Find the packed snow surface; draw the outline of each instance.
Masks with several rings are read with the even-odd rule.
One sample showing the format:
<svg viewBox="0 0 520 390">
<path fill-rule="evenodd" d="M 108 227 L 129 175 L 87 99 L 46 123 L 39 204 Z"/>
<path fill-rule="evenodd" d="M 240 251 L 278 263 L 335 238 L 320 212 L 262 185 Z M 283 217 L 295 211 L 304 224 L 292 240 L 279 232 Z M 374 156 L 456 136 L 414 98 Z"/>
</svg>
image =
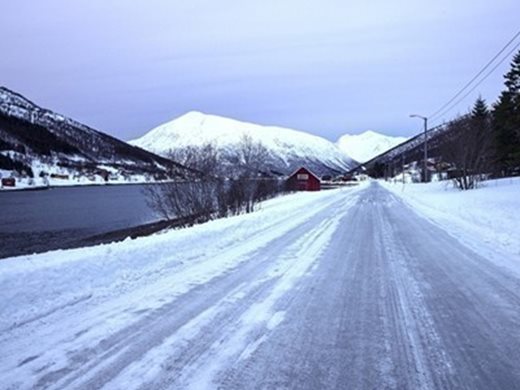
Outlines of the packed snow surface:
<svg viewBox="0 0 520 390">
<path fill-rule="evenodd" d="M 467 241 L 481 241 L 489 243 L 511 253 L 520 255 L 520 220 L 519 216 L 520 204 L 520 178 L 507 178 L 482 182 L 478 188 L 466 191 L 462 191 L 456 188 L 451 181 L 441 181 L 429 183 L 408 183 L 404 185 L 398 181 L 392 184 L 382 182 L 388 188 L 425 216 L 434 221 L 453 234 Z"/>
<path fill-rule="evenodd" d="M 311 193 L 300 193 L 269 200 L 255 213 L 214 221 L 202 225 L 108 245 L 0 260 L 0 375 L 3 389 L 45 389 L 205 389 L 220 388 L 243 389 L 276 388 L 321 389 L 343 388 L 398 389 L 514 389 L 520 381 L 520 367 L 518 363 L 520 310 L 520 255 L 501 250 L 502 244 L 481 242 L 468 248 L 463 237 L 450 234 L 454 225 L 462 235 L 460 212 L 442 225 L 415 212 L 413 201 L 374 183 L 349 188 Z M 508 202 L 499 201 L 490 208 L 496 211 Z M 470 209 L 475 203 L 459 202 L 459 207 Z M 449 199 L 451 192 L 438 193 L 438 199 Z M 435 188 L 426 188 L 422 193 L 436 193 Z"/>
<path fill-rule="evenodd" d="M 164 124 L 150 131 L 141 138 L 129 142 L 129 143 L 158 154 L 165 156 L 169 151 L 188 146 L 201 146 L 208 143 L 212 143 L 220 149 L 231 154 L 236 150 L 244 136 L 250 136 L 254 141 L 262 143 L 268 150 L 273 158 L 282 160 L 288 165 L 294 160 L 309 160 L 320 161 L 325 164 L 343 170 L 353 167 L 354 163 L 350 157 L 337 148 L 335 144 L 323 138 L 300 131 L 278 127 L 260 125 L 194 111 L 186 114 L 170 122 Z"/>
<path fill-rule="evenodd" d="M 370 130 L 357 135 L 353 135 L 347 134 L 340 137 L 336 143 L 338 148 L 358 162 L 362 163 L 366 162 L 396 146 L 406 141 L 407 137 L 398 137 L 388 136 Z"/>
</svg>

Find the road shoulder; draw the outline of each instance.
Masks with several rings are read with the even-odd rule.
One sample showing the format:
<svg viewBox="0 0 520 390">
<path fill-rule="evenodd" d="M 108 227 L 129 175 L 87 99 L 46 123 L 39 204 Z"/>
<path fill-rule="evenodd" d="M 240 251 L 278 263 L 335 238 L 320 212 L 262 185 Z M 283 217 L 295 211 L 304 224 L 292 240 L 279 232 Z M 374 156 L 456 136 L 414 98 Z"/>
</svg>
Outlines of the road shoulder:
<svg viewBox="0 0 520 390">
<path fill-rule="evenodd" d="M 514 218 L 520 208 L 520 180 L 508 182 L 491 182 L 485 187 L 469 191 L 460 191 L 449 187 L 447 183 L 409 184 L 378 182 L 381 186 L 389 191 L 419 215 L 445 231 L 464 245 L 488 259 L 520 275 L 520 239 L 518 233 L 520 229 L 520 218 Z"/>
</svg>

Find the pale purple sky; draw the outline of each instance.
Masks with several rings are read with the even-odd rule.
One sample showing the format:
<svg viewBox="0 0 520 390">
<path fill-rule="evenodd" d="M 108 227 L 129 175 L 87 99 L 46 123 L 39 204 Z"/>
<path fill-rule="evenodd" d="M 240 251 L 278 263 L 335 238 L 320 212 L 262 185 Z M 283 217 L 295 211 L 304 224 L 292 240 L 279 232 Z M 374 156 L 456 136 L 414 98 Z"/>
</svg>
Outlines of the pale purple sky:
<svg viewBox="0 0 520 390">
<path fill-rule="evenodd" d="M 516 0 L 393 0 L 354 1 L 338 0 L 259 0 L 255 1 L 223 0 L 16 0 L 0 0 L 0 84 L 23 94 L 35 102 L 125 140 L 140 136 L 150 129 L 190 110 L 196 110 L 264 124 L 271 124 L 305 130 L 335 141 L 343 133 L 358 133 L 370 129 L 393 135 L 411 135 L 420 130 L 421 122 L 408 118 L 409 113 L 430 114 L 443 104 L 479 70 L 519 29 L 520 1 Z M 502 75 L 509 67 L 509 59 L 468 98 L 447 115 L 446 119 L 467 110 L 479 93 L 491 103 L 503 87 Z"/>
</svg>

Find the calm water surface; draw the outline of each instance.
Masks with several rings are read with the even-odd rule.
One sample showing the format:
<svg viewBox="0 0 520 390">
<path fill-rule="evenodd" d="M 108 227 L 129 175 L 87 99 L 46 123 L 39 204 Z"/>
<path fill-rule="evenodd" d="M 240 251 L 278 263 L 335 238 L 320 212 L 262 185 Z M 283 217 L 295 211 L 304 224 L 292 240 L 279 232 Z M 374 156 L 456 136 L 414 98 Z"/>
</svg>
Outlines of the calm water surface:
<svg viewBox="0 0 520 390">
<path fill-rule="evenodd" d="M 148 207 L 143 191 L 144 185 L 114 185 L 110 186 L 99 186 L 56 188 L 39 191 L 0 191 L 0 257 L 4 257 L 75 246 L 75 242 L 99 234 L 152 222 L 161 219 Z"/>
</svg>

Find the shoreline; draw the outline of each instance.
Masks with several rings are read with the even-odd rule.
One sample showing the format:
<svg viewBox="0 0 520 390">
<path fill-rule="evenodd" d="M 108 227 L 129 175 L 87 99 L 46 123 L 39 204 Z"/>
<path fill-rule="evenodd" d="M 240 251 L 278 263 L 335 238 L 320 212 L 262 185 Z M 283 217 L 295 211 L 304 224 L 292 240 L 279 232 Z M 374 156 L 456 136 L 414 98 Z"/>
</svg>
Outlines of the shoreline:
<svg viewBox="0 0 520 390">
<path fill-rule="evenodd" d="M 40 186 L 22 187 L 18 187 L 0 188 L 0 193 L 5 193 L 23 191 L 43 191 L 52 189 L 63 188 L 93 187 L 112 186 L 122 186 L 143 185 L 147 185 L 160 184 L 164 182 L 111 182 L 113 183 L 107 182 L 109 183 L 97 183 L 81 184 L 59 185 Z"/>
<path fill-rule="evenodd" d="M 82 238 L 74 239 L 64 244 L 56 245 L 48 245 L 47 247 L 35 248 L 26 251 L 14 250 L 12 253 L 0 254 L 0 261 L 7 259 L 29 255 L 49 252 L 50 251 L 72 249 L 82 248 L 123 241 L 128 238 L 133 239 L 152 235 L 163 230 L 179 227 L 186 223 L 187 218 L 180 218 L 169 220 L 159 220 L 126 228 L 119 229 Z"/>
</svg>

